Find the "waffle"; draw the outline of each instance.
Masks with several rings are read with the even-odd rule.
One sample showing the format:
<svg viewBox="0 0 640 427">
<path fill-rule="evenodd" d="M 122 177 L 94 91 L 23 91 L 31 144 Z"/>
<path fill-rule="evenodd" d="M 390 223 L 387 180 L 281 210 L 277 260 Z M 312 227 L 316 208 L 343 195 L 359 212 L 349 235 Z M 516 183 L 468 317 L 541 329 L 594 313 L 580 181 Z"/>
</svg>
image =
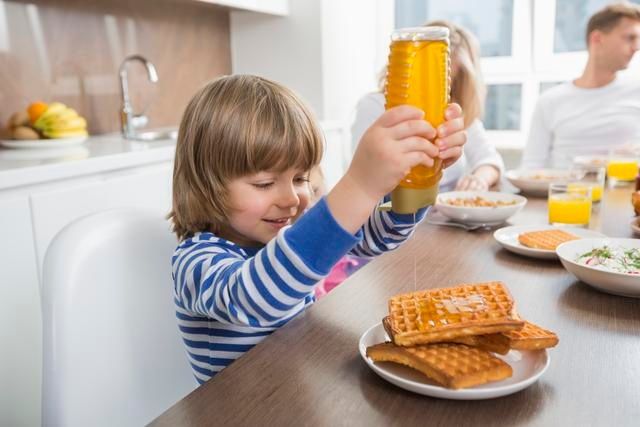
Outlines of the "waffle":
<svg viewBox="0 0 640 427">
<path fill-rule="evenodd" d="M 476 335 L 474 336 L 462 336 L 448 339 L 447 342 L 462 344 L 472 347 L 476 347 L 486 351 L 492 352 L 505 355 L 510 351 L 510 340 L 506 335 L 499 333 L 495 334 Z M 389 316 L 386 316 L 382 322 L 383 326 L 386 331 L 388 336 L 392 336 Z"/>
<path fill-rule="evenodd" d="M 384 326 L 395 345 L 408 346 L 447 341 L 459 337 L 504 332 L 521 328 L 524 324 L 515 311 L 514 303 L 506 287 L 500 282 L 486 282 L 488 283 L 463 284 L 455 287 L 426 290 L 393 296 L 389 301 L 389 316 Z"/>
<path fill-rule="evenodd" d="M 502 334 L 509 339 L 509 344 L 510 348 L 518 350 L 535 350 L 548 348 L 556 346 L 560 340 L 554 332 L 544 329 L 530 322 L 526 321 L 524 326 L 521 330 L 505 332 Z"/>
<path fill-rule="evenodd" d="M 554 250 L 562 243 L 573 240 L 579 239 L 579 237 L 562 230 L 551 229 L 551 230 L 536 231 L 523 233 L 518 236 L 518 241 L 523 245 L 531 248 L 549 250 Z"/>
<path fill-rule="evenodd" d="M 408 366 L 421 372 L 431 379 L 445 387 L 455 389 L 470 387 L 507 378 L 512 375 L 512 369 L 507 363 L 485 351 L 460 344 L 444 343 L 417 346 L 413 347 L 400 347 L 390 343 L 382 343 L 367 347 L 366 356 L 377 362 L 394 362 Z"/>
<path fill-rule="evenodd" d="M 511 340 L 503 333 L 497 333 L 495 334 L 490 334 L 471 336 L 466 336 L 454 338 L 449 341 L 477 348 L 487 351 L 500 354 L 505 355 L 511 350 Z"/>
</svg>

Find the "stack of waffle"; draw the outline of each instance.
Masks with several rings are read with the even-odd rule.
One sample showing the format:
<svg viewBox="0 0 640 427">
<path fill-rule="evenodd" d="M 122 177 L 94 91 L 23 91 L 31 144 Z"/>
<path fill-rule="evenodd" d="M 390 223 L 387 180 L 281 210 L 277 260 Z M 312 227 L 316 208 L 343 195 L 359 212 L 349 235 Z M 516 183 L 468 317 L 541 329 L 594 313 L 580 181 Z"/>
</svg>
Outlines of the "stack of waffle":
<svg viewBox="0 0 640 427">
<path fill-rule="evenodd" d="M 367 356 L 374 361 L 394 362 L 408 366 L 421 372 L 444 387 L 456 389 L 474 386 L 507 378 L 512 375 L 512 367 L 492 353 L 506 354 L 511 350 L 537 350 L 555 346 L 559 342 L 556 334 L 521 319 L 516 312 L 514 301 L 505 286 L 500 281 L 487 283 L 463 284 L 455 287 L 427 290 L 393 296 L 389 302 L 389 315 L 383 319 L 383 325 L 392 341 L 367 347 Z"/>
</svg>

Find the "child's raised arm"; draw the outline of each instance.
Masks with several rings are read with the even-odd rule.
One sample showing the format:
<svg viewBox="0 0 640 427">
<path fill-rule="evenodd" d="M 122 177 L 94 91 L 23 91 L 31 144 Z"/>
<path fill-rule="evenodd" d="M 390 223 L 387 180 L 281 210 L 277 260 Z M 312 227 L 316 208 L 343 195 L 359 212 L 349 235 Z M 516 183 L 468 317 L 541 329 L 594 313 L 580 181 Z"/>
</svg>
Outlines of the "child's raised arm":
<svg viewBox="0 0 640 427">
<path fill-rule="evenodd" d="M 433 165 L 433 159 L 439 156 L 447 167 L 461 156 L 462 151 L 461 147 L 466 141 L 461 108 L 456 104 L 451 104 L 445 114 L 447 121 L 440 126 L 437 131 L 423 119 L 424 113 L 415 107 L 404 105 L 387 110 L 363 135 L 350 166 L 346 173 L 327 196 L 327 203 L 335 219 L 345 230 L 354 233 L 362 226 L 381 199 L 395 188 L 414 166 L 421 164 L 427 166 Z"/>
</svg>

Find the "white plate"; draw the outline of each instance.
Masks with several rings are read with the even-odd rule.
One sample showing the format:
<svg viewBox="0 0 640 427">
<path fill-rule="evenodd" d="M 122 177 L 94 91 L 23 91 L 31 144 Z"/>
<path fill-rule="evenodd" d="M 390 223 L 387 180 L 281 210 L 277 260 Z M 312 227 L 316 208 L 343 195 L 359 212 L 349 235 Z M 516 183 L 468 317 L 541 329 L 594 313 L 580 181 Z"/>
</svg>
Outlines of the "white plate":
<svg viewBox="0 0 640 427">
<path fill-rule="evenodd" d="M 559 245 L 556 251 L 564 267 L 582 281 L 602 291 L 613 294 L 632 297 L 640 298 L 640 275 L 605 270 L 577 262 L 577 258 L 582 254 L 592 249 L 606 245 L 625 248 L 640 248 L 640 240 L 628 238 L 593 238 L 567 242 Z"/>
<path fill-rule="evenodd" d="M 549 184 L 553 182 L 568 182 L 583 178 L 584 172 L 576 171 L 553 169 L 533 169 L 531 170 L 508 170 L 505 176 L 511 183 L 525 193 L 541 196 L 547 196 Z"/>
<path fill-rule="evenodd" d="M 366 331 L 361 337 L 359 343 L 359 351 L 363 359 L 372 370 L 382 378 L 399 387 L 417 393 L 433 397 L 460 400 L 477 400 L 494 398 L 511 394 L 519 391 L 533 384 L 545 371 L 551 361 L 546 350 L 528 351 L 519 351 L 511 350 L 506 356 L 496 355 L 510 365 L 513 370 L 513 376 L 504 380 L 458 390 L 445 388 L 432 382 L 423 374 L 406 366 L 389 362 L 374 362 L 366 356 L 366 347 L 389 340 L 381 322 Z"/>
<path fill-rule="evenodd" d="M 79 145 L 85 142 L 88 138 L 88 136 L 78 136 L 78 137 L 31 140 L 0 140 L 0 145 L 9 148 L 23 148 L 27 149 L 40 148 L 46 148 L 63 147 Z"/>
<path fill-rule="evenodd" d="M 512 252 L 534 258 L 545 259 L 557 259 L 556 251 L 530 248 L 523 245 L 518 241 L 518 237 L 521 233 L 535 231 L 540 231 L 554 229 L 558 229 L 566 231 L 582 238 L 596 238 L 607 237 L 603 234 L 592 230 L 576 227 L 560 227 L 549 225 L 527 225 L 523 226 L 511 226 L 498 229 L 494 233 L 494 239 L 506 249 Z"/>
<path fill-rule="evenodd" d="M 496 225 L 504 222 L 524 207 L 527 201 L 525 197 L 509 193 L 468 191 L 455 191 L 438 194 L 436 201 L 436 207 L 438 212 L 455 221 L 467 224 L 479 224 Z M 474 207 L 456 206 L 446 203 L 447 200 L 458 199 L 472 199 L 477 197 L 494 202 L 500 201 L 505 202 L 515 202 L 515 204 L 502 206 L 490 207 Z"/>
</svg>

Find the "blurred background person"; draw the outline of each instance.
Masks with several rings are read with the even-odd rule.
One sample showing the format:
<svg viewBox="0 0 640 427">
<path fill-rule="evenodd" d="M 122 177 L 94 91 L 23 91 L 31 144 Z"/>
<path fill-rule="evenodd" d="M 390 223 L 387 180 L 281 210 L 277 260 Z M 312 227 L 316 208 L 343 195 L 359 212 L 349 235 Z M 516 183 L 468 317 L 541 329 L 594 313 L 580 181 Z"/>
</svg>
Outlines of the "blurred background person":
<svg viewBox="0 0 640 427">
<path fill-rule="evenodd" d="M 475 37 L 469 32 L 461 27 L 447 21 L 437 20 L 429 22 L 425 26 L 443 26 L 448 28 L 450 33 L 451 79 L 451 101 L 460 104 L 463 110 L 467 137 L 467 142 L 463 149 L 463 155 L 456 163 L 445 169 L 439 186 L 442 191 L 456 190 L 475 190 L 484 191 L 497 184 L 504 170 L 504 163 L 499 153 L 489 141 L 481 119 L 486 91 L 479 66 L 479 45 Z M 385 101 L 384 90 L 386 69 L 384 70 L 380 82 L 380 91 L 367 94 L 357 104 L 355 118 L 351 128 L 352 146 L 354 150 L 364 132 L 385 110 Z"/>
<path fill-rule="evenodd" d="M 545 91 L 539 98 L 534 111 L 527 143 L 523 153 L 521 168 L 557 167 L 561 168 L 571 166 L 573 158 L 579 155 L 605 155 L 612 146 L 640 140 L 640 80 L 637 76 L 624 79 L 618 76 L 618 72 L 627 68 L 637 50 L 640 49 L 640 6 L 626 2 L 609 5 L 593 15 L 588 22 L 586 33 L 588 59 L 582 75 L 578 78 Z"/>
</svg>

